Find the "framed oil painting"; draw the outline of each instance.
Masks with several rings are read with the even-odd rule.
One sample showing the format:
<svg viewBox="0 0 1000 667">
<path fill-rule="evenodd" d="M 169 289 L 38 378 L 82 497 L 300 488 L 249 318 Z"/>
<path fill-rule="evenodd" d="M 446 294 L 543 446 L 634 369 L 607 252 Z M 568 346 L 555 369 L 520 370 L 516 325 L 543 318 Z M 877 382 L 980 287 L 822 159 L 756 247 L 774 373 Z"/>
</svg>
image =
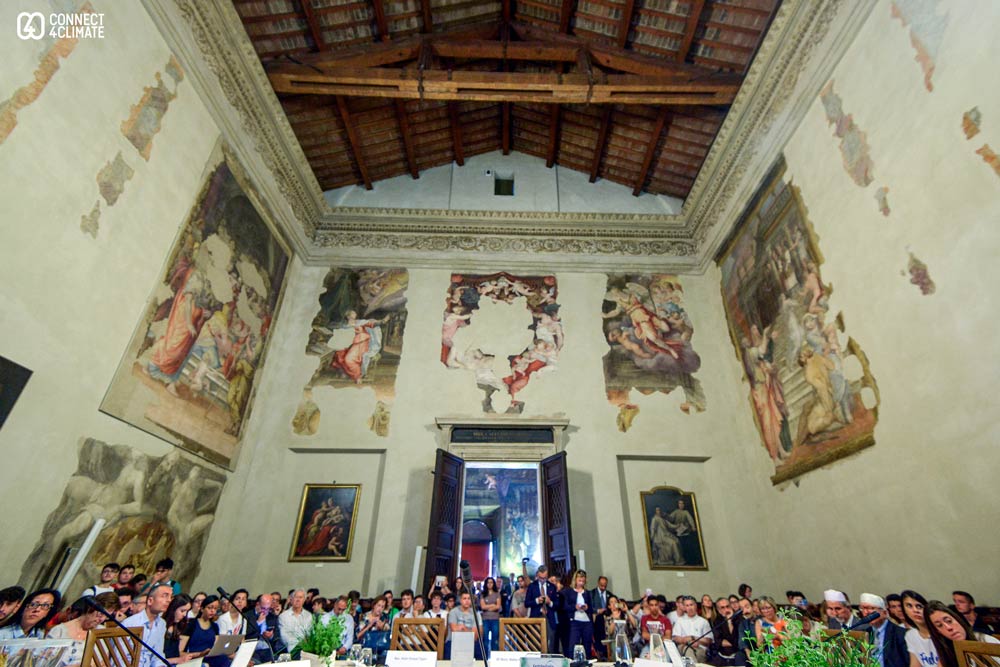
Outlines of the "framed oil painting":
<svg viewBox="0 0 1000 667">
<path fill-rule="evenodd" d="M 102 411 L 221 466 L 234 469 L 243 430 L 248 419 L 256 381 L 263 363 L 271 326 L 277 312 L 290 253 L 260 212 L 266 210 L 233 156 L 220 143 L 210 157 L 202 185 L 173 246 L 101 406 Z"/>
<path fill-rule="evenodd" d="M 656 570 L 708 570 L 694 492 L 684 492 L 679 487 L 661 486 L 640 493 L 647 550 L 650 568 Z"/>
<path fill-rule="evenodd" d="M 749 401 L 762 443 L 776 468 L 771 483 L 779 484 L 873 445 L 879 392 L 865 353 L 854 339 L 845 335 L 844 314 L 830 310 L 833 286 L 822 281 L 823 256 L 798 189 L 786 178 L 783 158 L 771 170 L 738 223 L 736 230 L 718 259 L 722 275 L 722 295 L 731 337 L 749 385 Z M 852 377 L 851 367 L 861 368 Z M 859 363 L 847 364 L 851 356 Z"/>
<path fill-rule="evenodd" d="M 323 484 L 305 484 L 289 557 L 289 562 L 330 561 L 350 562 L 359 504 L 361 485 Z"/>
<path fill-rule="evenodd" d="M 0 429 L 9 415 L 33 372 L 32 371 L 0 355 Z"/>
</svg>

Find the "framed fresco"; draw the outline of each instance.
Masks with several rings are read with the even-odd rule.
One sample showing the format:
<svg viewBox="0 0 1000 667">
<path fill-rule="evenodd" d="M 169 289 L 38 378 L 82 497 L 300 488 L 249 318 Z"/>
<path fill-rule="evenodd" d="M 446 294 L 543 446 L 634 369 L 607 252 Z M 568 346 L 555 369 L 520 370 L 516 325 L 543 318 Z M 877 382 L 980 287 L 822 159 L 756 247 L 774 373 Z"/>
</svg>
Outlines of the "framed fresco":
<svg viewBox="0 0 1000 667">
<path fill-rule="evenodd" d="M 708 570 L 694 492 L 686 492 L 674 486 L 659 486 L 647 491 L 640 492 L 647 551 L 650 568 L 656 570 Z"/>
<path fill-rule="evenodd" d="M 277 313 L 290 252 L 261 213 L 266 210 L 237 161 L 220 142 L 209 159 L 200 190 L 180 230 L 101 406 L 102 411 L 223 467 L 234 469 L 273 321 Z"/>
<path fill-rule="evenodd" d="M 879 392 L 865 353 L 853 338 L 845 337 L 844 314 L 831 312 L 830 303 L 833 287 L 822 280 L 823 255 L 798 189 L 785 177 L 784 159 L 778 160 L 749 204 L 718 260 L 721 269 L 723 302 L 731 337 L 749 385 L 749 401 L 762 443 L 776 467 L 771 483 L 779 484 L 873 445 Z M 848 358 L 854 356 L 861 370 L 851 378 Z"/>
<path fill-rule="evenodd" d="M 361 485 L 323 484 L 305 484 L 289 557 L 290 562 L 329 561 L 349 562 L 356 526 L 361 489 Z"/>
<path fill-rule="evenodd" d="M 32 374 L 32 371 L 0 355 L 0 429 L 9 415 Z"/>
</svg>

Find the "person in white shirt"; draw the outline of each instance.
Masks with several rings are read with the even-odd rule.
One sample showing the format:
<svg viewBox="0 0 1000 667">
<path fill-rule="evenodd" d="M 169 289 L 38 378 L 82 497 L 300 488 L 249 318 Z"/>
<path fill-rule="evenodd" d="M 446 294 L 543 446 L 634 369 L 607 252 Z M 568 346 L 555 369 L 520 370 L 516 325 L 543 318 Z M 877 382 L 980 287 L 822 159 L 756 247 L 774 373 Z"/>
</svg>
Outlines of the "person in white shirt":
<svg viewBox="0 0 1000 667">
<path fill-rule="evenodd" d="M 221 614 L 216 621 L 219 629 L 219 634 L 240 635 L 247 635 L 247 625 L 246 620 L 242 614 L 246 608 L 248 603 L 248 591 L 245 589 L 239 589 L 232 594 L 233 601 L 227 613 Z"/>
<path fill-rule="evenodd" d="M 442 594 L 436 591 L 431 594 L 430 598 L 431 608 L 424 612 L 423 616 L 427 618 L 438 618 L 447 619 L 448 614 L 448 610 L 444 609 L 442 605 Z"/>
<path fill-rule="evenodd" d="M 305 601 L 306 594 L 304 589 L 296 589 L 289 598 L 289 608 L 279 615 L 279 630 L 282 640 L 290 651 L 300 642 L 312 626 L 313 622 L 313 616 L 303 608 Z"/>
<path fill-rule="evenodd" d="M 166 623 L 162 616 L 168 609 L 173 596 L 173 587 L 165 583 L 154 583 L 146 594 L 146 603 L 144 609 L 126 619 L 122 624 L 126 627 L 143 629 L 142 640 L 158 653 L 163 654 L 166 627 Z M 137 667 L 161 667 L 161 660 L 153 655 L 151 651 L 144 646 L 141 651 Z"/>
<path fill-rule="evenodd" d="M 672 639 L 683 653 L 689 647 L 694 653 L 696 662 L 701 663 L 707 662 L 707 647 L 714 641 L 708 621 L 698 613 L 698 602 L 694 597 L 685 595 L 682 600 L 683 608 L 683 614 L 679 613 L 677 620 L 673 626 Z"/>
<path fill-rule="evenodd" d="M 96 596 L 104 593 L 113 591 L 120 568 L 118 563 L 111 562 L 104 565 L 100 577 L 100 581 L 84 590 L 82 594 L 83 597 L 90 596 Z"/>
<path fill-rule="evenodd" d="M 341 618 L 344 624 L 341 638 L 341 646 L 336 652 L 337 656 L 342 656 L 348 653 L 353 645 L 355 624 L 353 616 L 348 612 L 349 600 L 347 596 L 340 596 L 334 603 L 332 611 L 325 614 L 320 617 L 320 622 L 327 626 L 333 618 Z"/>
</svg>

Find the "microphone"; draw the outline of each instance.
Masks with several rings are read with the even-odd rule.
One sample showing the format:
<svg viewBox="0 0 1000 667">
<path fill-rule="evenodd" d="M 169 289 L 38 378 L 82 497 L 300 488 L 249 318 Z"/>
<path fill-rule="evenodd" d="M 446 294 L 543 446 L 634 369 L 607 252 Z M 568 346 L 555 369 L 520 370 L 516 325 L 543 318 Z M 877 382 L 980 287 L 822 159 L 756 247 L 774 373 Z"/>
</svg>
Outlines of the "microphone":
<svg viewBox="0 0 1000 667">
<path fill-rule="evenodd" d="M 867 625 L 876 620 L 881 616 L 881 612 L 872 612 L 864 617 L 854 624 L 847 628 L 847 630 L 852 630 L 859 627 L 863 625 Z"/>
<path fill-rule="evenodd" d="M 244 634 L 245 638 L 249 633 L 251 627 L 255 629 L 255 637 L 249 637 L 249 639 L 255 639 L 259 642 L 264 642 L 267 646 L 270 652 L 272 663 L 274 660 L 274 655 L 273 648 L 268 640 L 264 639 L 261 635 L 261 632 L 256 620 L 249 615 L 245 607 L 240 613 L 246 623 L 247 630 Z M 220 596 L 229 601 L 233 609 L 237 608 L 231 596 L 227 593 L 223 587 L 219 586 L 216 589 Z"/>
<path fill-rule="evenodd" d="M 166 658 L 150 646 L 146 642 L 118 620 L 114 614 L 110 612 L 99 603 L 94 596 L 83 596 L 84 603 L 107 618 L 106 619 L 121 629 L 132 638 L 168 667 L 173 667 Z"/>
<path fill-rule="evenodd" d="M 471 566 L 468 560 L 461 560 L 459 564 L 460 572 L 463 582 L 464 590 L 470 594 L 473 598 L 473 604 L 472 613 L 476 626 L 478 637 L 478 643 L 484 662 L 484 667 L 489 667 L 489 661 L 485 648 L 480 616 L 476 609 L 473 591 L 470 585 L 472 578 Z"/>
<path fill-rule="evenodd" d="M 732 616 L 723 619 L 700 636 L 691 642 L 685 645 L 684 649 L 680 652 L 682 656 L 691 648 L 708 635 L 714 633 L 714 631 L 720 628 L 729 621 L 735 621 L 744 615 L 743 614 L 742 608 L 734 612 Z"/>
</svg>

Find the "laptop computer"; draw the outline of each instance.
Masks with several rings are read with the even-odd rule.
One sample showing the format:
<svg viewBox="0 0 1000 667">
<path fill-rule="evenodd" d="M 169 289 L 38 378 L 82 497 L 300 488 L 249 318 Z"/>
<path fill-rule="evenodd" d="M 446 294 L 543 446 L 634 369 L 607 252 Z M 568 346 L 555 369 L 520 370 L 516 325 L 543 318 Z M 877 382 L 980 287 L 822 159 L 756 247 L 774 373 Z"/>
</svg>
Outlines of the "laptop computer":
<svg viewBox="0 0 1000 667">
<path fill-rule="evenodd" d="M 222 635 L 218 635 L 212 648 L 206 657 L 213 657 L 221 655 L 230 655 L 236 652 L 242 644 L 244 640 L 244 635 L 231 635 L 226 634 Z"/>
</svg>

